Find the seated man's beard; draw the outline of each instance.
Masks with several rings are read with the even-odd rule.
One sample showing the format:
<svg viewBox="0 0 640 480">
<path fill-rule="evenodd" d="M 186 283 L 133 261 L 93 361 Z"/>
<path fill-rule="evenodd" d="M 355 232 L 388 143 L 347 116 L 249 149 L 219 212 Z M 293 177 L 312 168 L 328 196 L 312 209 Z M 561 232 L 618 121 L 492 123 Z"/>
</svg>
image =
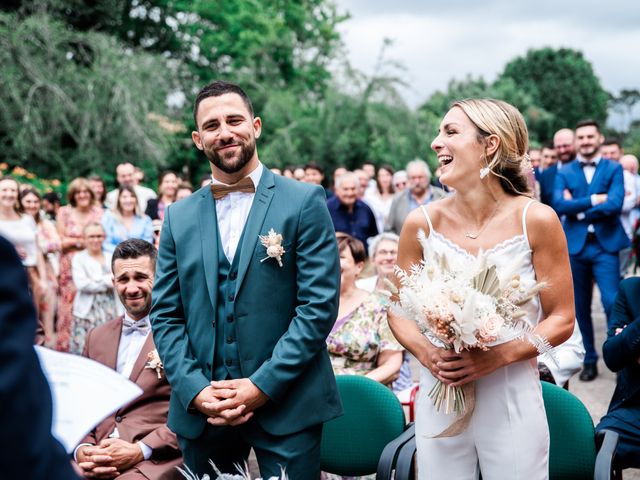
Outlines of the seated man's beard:
<svg viewBox="0 0 640 480">
<path fill-rule="evenodd" d="M 205 150 L 205 154 L 211 163 L 224 172 L 230 174 L 236 173 L 249 163 L 255 152 L 255 141 L 251 141 L 246 144 L 240 144 L 240 155 L 237 157 L 232 157 L 227 159 L 220 155 L 213 149 Z"/>
</svg>

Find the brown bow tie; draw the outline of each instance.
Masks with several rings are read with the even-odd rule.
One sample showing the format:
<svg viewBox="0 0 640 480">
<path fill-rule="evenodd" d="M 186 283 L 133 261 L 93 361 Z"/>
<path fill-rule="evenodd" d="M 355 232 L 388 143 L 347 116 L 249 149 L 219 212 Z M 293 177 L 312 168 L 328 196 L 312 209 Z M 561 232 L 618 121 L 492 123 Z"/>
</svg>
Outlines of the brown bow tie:
<svg viewBox="0 0 640 480">
<path fill-rule="evenodd" d="M 217 201 L 223 198 L 228 194 L 232 192 L 236 192 L 255 193 L 255 187 L 253 182 L 250 177 L 246 177 L 236 183 L 231 185 L 216 184 L 212 184 L 211 187 L 212 194 Z"/>
</svg>

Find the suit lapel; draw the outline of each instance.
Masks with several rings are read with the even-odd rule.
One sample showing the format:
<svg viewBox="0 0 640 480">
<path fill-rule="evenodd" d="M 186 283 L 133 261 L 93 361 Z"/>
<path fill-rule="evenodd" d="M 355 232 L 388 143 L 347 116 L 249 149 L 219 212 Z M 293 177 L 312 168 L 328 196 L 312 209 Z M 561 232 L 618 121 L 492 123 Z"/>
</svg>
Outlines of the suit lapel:
<svg viewBox="0 0 640 480">
<path fill-rule="evenodd" d="M 148 354 L 154 349 L 153 336 L 150 334 L 148 334 L 144 344 L 133 366 L 129 379 L 134 382 L 136 382 L 146 363 L 148 359 Z"/>
<path fill-rule="evenodd" d="M 599 190 L 598 185 L 604 169 L 606 169 L 605 161 L 601 157 L 596 166 L 595 171 L 590 184 L 589 185 L 589 194 L 600 193 Z"/>
<path fill-rule="evenodd" d="M 242 237 L 242 243 L 238 265 L 238 277 L 236 287 L 236 296 L 240 288 L 250 262 L 254 255 L 255 246 L 258 241 L 259 234 L 266 233 L 261 231 L 267 212 L 273 196 L 274 178 L 274 174 L 265 167 L 254 198 L 247 220 Z"/>
<path fill-rule="evenodd" d="M 217 238 L 218 234 L 218 228 L 215 204 L 210 189 L 205 189 L 201 196 L 199 211 L 200 219 L 200 230 L 201 248 L 204 268 L 206 283 L 211 303 L 215 311 L 217 298 L 218 264 Z"/>
<path fill-rule="evenodd" d="M 122 322 L 123 316 L 120 316 L 114 321 L 108 324 L 105 324 L 105 328 L 109 328 L 109 334 L 100 339 L 99 345 L 92 345 L 95 353 L 93 359 L 114 370 L 116 370 L 117 355 L 118 351 L 122 327 Z"/>
</svg>

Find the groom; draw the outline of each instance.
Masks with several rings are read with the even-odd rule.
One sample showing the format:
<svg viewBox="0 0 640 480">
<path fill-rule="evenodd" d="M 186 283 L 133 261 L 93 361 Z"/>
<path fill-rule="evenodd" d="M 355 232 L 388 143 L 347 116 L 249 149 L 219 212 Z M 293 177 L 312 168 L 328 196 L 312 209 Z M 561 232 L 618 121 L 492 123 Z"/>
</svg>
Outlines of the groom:
<svg viewBox="0 0 640 480">
<path fill-rule="evenodd" d="M 160 244 L 151 316 L 154 339 L 172 389 L 168 426 L 177 433 L 185 464 L 197 474 L 210 473 L 209 458 L 224 472 L 234 473 L 234 463 L 243 463 L 253 446 L 263 478 L 280 475 L 281 466 L 292 479 L 318 479 L 322 423 L 340 415 L 342 410 L 325 342 L 337 315 L 340 269 L 335 237 L 322 188 L 273 175 L 259 160 L 255 142 L 261 132 L 261 118 L 254 117 L 251 102 L 240 86 L 217 80 L 200 91 L 195 102 L 194 117 L 197 130 L 191 133 L 194 143 L 210 160 L 213 183 L 166 209 Z"/>
</svg>

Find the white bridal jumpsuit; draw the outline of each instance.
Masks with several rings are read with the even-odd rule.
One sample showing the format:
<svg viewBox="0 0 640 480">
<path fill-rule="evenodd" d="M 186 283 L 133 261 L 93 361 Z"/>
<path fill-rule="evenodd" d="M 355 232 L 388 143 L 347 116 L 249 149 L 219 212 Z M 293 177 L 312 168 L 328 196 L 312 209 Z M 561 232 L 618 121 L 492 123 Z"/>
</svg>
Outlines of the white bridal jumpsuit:
<svg viewBox="0 0 640 480">
<path fill-rule="evenodd" d="M 416 408 L 416 435 L 419 478 L 426 480 L 458 480 L 477 479 L 481 472 L 483 480 L 539 480 L 548 479 L 549 433 L 535 358 L 511 364 L 475 381 L 475 408 L 467 429 L 457 436 L 446 438 L 432 438 L 447 428 L 456 419 L 455 415 L 436 411 L 431 398 L 427 395 L 436 381 L 428 369 L 421 367 L 420 393 Z M 495 264 L 499 273 L 513 267 L 513 262 L 520 257 L 525 259 L 518 271 L 523 284 L 534 284 L 536 280 L 526 228 L 525 217 L 531 201 L 523 209 L 522 222 L 523 233 L 500 243 L 485 252 L 489 262 Z M 446 256 L 453 268 L 462 268 L 476 261 L 475 257 L 437 232 L 433 226 L 425 208 L 422 206 L 430 231 L 425 247 Z M 526 312 L 526 319 L 533 327 L 543 318 L 538 296 L 522 307 Z"/>
</svg>

